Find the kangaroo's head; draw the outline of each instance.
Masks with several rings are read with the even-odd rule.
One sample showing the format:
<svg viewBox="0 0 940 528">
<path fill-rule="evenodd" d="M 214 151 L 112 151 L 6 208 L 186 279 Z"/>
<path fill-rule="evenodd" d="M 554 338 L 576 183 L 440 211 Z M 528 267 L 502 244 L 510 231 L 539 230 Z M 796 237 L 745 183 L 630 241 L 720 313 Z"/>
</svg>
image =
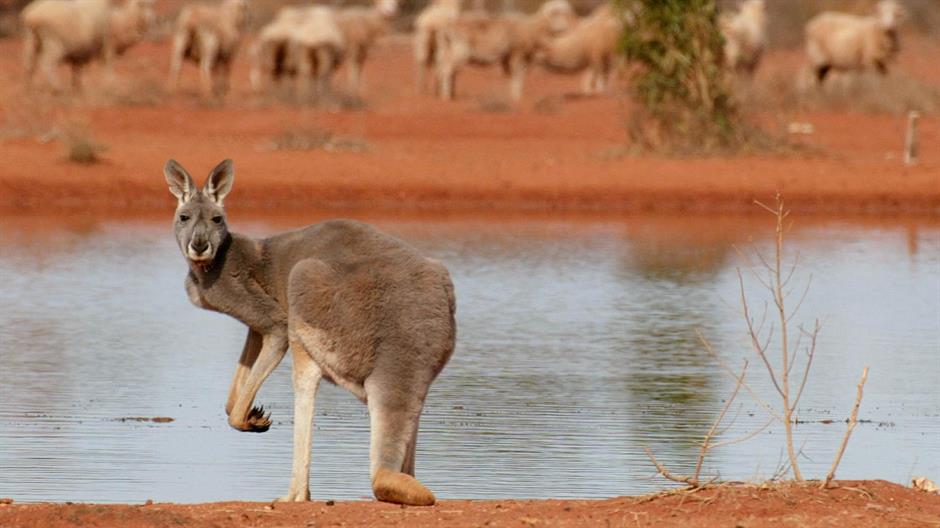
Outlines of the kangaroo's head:
<svg viewBox="0 0 940 528">
<path fill-rule="evenodd" d="M 220 246 L 229 238 L 223 202 L 233 185 L 234 173 L 232 161 L 227 159 L 218 164 L 210 173 L 201 191 L 189 174 L 177 161 L 171 159 L 165 164 L 164 173 L 170 191 L 178 200 L 173 226 L 178 244 L 183 254 L 191 264 L 205 267 L 212 263 Z"/>
</svg>

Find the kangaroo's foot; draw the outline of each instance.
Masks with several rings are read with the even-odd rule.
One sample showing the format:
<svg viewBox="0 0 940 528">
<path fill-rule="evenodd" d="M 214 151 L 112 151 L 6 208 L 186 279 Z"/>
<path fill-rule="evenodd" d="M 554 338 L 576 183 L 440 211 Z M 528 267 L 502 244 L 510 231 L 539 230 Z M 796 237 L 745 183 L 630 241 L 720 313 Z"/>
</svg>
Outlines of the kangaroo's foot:
<svg viewBox="0 0 940 528">
<path fill-rule="evenodd" d="M 242 421 L 237 420 L 230 415 L 229 422 L 232 427 L 243 432 L 266 432 L 271 426 L 270 413 L 265 415 L 263 406 L 259 407 L 253 407 Z"/>
<path fill-rule="evenodd" d="M 399 472 L 394 472 L 384 468 L 379 468 L 376 472 L 372 485 L 375 498 L 380 501 L 417 506 L 429 506 L 434 504 L 436 500 L 432 492 L 412 476 Z"/>
<path fill-rule="evenodd" d="M 296 490 L 292 488 L 286 495 L 277 499 L 277 502 L 306 502 L 310 501 L 310 494 L 309 489 L 303 490 Z"/>
</svg>

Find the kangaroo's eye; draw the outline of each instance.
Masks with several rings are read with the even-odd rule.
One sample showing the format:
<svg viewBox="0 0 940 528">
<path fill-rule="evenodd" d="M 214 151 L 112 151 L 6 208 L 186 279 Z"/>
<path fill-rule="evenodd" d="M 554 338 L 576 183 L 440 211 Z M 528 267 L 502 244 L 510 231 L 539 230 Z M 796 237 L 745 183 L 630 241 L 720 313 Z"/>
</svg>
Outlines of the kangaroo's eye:
<svg viewBox="0 0 940 528">
<path fill-rule="evenodd" d="M 212 221 L 216 224 L 221 224 L 222 222 L 222 217 L 220 216 L 214 216 L 213 218 L 212 216 Z"/>
<path fill-rule="evenodd" d="M 189 220 L 190 218 L 190 216 L 185 214 L 180 214 L 179 217 L 180 222 L 185 222 Z"/>
</svg>

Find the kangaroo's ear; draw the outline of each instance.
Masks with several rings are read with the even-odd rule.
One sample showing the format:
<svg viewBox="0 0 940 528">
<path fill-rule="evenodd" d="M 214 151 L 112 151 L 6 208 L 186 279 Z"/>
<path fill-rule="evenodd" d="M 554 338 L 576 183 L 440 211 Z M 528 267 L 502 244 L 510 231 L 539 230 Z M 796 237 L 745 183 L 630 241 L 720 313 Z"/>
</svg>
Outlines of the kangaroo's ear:
<svg viewBox="0 0 940 528">
<path fill-rule="evenodd" d="M 225 198 L 232 188 L 234 181 L 234 171 L 232 159 L 226 159 L 220 163 L 211 171 L 203 189 L 203 193 L 219 206 L 222 206 Z"/>
<path fill-rule="evenodd" d="M 164 173 L 170 192 L 175 196 L 181 204 L 191 199 L 197 191 L 197 188 L 194 181 L 187 171 L 175 160 L 171 159 L 166 162 L 164 169 Z"/>
</svg>

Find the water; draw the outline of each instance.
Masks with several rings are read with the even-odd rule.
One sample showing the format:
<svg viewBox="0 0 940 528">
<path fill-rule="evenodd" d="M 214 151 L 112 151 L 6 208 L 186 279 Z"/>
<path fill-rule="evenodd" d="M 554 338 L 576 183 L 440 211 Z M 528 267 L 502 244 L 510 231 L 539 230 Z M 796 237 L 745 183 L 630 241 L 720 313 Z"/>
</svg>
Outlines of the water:
<svg viewBox="0 0 940 528">
<path fill-rule="evenodd" d="M 755 217 L 545 219 L 371 218 L 376 225 L 409 241 L 449 266 L 458 292 L 458 350 L 429 395 L 418 444 L 417 473 L 441 498 L 601 497 L 648 492 L 669 485 L 656 476 L 642 449 L 648 445 L 674 472 L 687 472 L 694 464 L 698 444 L 734 385 L 703 349 L 695 333 L 702 332 L 730 365 L 752 360 L 748 378 L 760 397 L 775 401 L 761 363 L 750 353 L 740 310 L 736 268 L 742 261 L 735 249 L 772 251 L 770 219 Z M 182 287 L 186 267 L 169 233 L 168 221 L 126 220 L 0 217 L 0 494 L 21 501 L 94 501 L 98 502 L 268 500 L 286 493 L 290 469 L 292 403 L 288 360 L 270 378 L 256 400 L 273 411 L 274 425 L 266 434 L 239 433 L 227 427 L 223 406 L 245 332 L 239 322 L 190 306 Z M 822 477 L 842 436 L 862 367 L 872 367 L 860 416 L 873 422 L 857 426 L 839 472 L 839 478 L 881 478 L 904 483 L 913 474 L 940 477 L 940 224 L 924 220 L 868 221 L 802 218 L 788 238 L 789 248 L 801 254 L 797 283 L 812 275 L 812 288 L 794 324 L 820 318 L 823 328 L 799 418 L 813 422 L 796 427 L 804 475 Z M 365 407 L 339 388 L 324 383 L 316 406 L 311 490 L 315 498 L 368 498 L 368 421 Z M 747 442 L 713 451 L 704 474 L 736 479 L 771 478 L 784 462 L 782 429 L 776 425 Z M 765 421 L 766 413 L 745 393 L 723 440 L 751 432 Z M 312 217 L 267 221 L 235 218 L 235 227 L 259 235 L 308 222 Z M 756 280 L 747 278 L 747 291 L 758 311 L 765 296 Z M 170 416 L 171 424 L 119 420 L 137 417 Z"/>
</svg>

